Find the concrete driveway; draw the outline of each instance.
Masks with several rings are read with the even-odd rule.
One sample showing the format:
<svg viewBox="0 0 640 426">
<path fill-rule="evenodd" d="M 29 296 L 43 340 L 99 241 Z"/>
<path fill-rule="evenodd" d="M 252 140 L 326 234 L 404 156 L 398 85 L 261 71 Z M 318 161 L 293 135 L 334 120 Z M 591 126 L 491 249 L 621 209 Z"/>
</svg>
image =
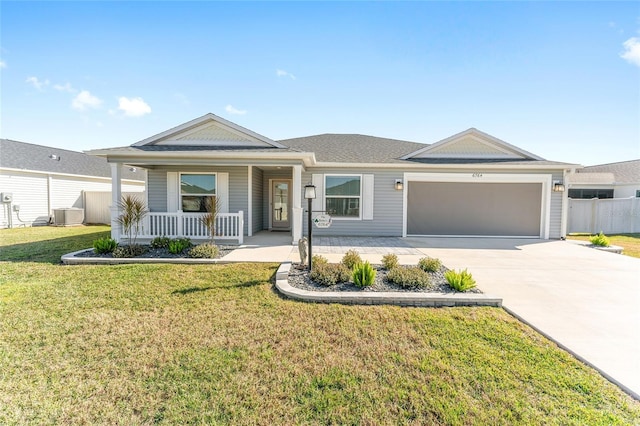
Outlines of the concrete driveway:
<svg viewBox="0 0 640 426">
<path fill-rule="evenodd" d="M 471 238 L 405 238 L 406 242 L 427 255 L 440 258 L 449 269 L 467 268 L 476 279 L 479 288 L 485 292 L 503 298 L 503 306 L 508 310 L 596 369 L 636 398 L 640 400 L 640 259 L 596 250 L 576 241 L 559 241 Z"/>
</svg>

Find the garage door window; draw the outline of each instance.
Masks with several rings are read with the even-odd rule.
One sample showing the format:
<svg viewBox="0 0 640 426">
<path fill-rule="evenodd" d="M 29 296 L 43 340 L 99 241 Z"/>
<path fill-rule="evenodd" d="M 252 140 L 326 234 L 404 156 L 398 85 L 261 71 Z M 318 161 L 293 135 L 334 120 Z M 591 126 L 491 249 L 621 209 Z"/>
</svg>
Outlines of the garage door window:
<svg viewBox="0 0 640 426">
<path fill-rule="evenodd" d="M 327 175 L 325 178 L 325 188 L 326 210 L 333 216 L 337 218 L 348 218 L 359 219 L 361 216 L 361 175 Z"/>
</svg>

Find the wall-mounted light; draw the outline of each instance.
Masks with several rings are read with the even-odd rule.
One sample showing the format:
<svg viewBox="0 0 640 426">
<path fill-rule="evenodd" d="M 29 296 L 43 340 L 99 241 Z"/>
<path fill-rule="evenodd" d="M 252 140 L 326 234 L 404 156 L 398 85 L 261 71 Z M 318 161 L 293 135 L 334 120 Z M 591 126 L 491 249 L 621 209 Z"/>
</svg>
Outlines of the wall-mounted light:
<svg viewBox="0 0 640 426">
<path fill-rule="evenodd" d="M 129 170 L 131 172 L 137 172 L 137 168 L 135 167 L 130 167 Z"/>
<path fill-rule="evenodd" d="M 553 189 L 552 187 L 553 192 L 564 192 L 565 190 L 565 186 L 562 182 L 558 181 L 554 181 L 553 184 Z"/>
<path fill-rule="evenodd" d="M 61 157 L 55 154 L 51 154 L 47 157 L 50 159 L 56 161 L 60 161 Z"/>
<path fill-rule="evenodd" d="M 403 190 L 404 186 L 402 179 L 396 179 L 395 182 L 395 189 L 398 190 Z"/>
</svg>

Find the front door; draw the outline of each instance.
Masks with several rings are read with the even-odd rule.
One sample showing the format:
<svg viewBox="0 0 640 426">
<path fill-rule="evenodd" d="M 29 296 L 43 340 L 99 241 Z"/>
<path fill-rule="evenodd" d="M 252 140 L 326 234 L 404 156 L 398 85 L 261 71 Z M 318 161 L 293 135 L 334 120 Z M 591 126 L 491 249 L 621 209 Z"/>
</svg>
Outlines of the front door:
<svg viewBox="0 0 640 426">
<path fill-rule="evenodd" d="M 271 225 L 272 229 L 281 230 L 285 230 L 290 229 L 290 187 L 291 185 L 289 180 L 273 180 L 271 191 L 272 196 L 271 203 Z"/>
</svg>

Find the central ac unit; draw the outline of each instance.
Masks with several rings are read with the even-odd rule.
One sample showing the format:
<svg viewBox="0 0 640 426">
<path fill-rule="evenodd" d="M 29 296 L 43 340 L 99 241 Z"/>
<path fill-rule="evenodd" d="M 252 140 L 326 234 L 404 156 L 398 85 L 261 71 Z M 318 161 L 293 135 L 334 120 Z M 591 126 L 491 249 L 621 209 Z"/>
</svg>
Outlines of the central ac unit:
<svg viewBox="0 0 640 426">
<path fill-rule="evenodd" d="M 76 208 L 62 208 L 53 210 L 54 215 L 54 225 L 58 226 L 62 226 L 79 225 L 83 223 L 84 219 L 84 209 Z"/>
</svg>

